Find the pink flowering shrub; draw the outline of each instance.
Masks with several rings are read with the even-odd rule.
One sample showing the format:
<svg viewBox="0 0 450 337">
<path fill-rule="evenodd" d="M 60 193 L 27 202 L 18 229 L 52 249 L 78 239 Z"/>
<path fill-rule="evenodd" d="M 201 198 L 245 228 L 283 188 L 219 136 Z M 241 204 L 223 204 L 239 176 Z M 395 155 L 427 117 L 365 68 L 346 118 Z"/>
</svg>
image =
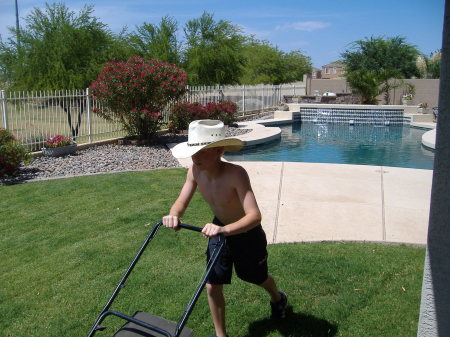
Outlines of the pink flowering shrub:
<svg viewBox="0 0 450 337">
<path fill-rule="evenodd" d="M 223 121 L 225 125 L 229 125 L 235 122 L 236 118 L 236 114 L 238 107 L 236 103 L 231 101 L 224 101 L 219 103 L 211 102 L 206 104 L 205 108 L 210 119 L 215 119 Z"/>
<path fill-rule="evenodd" d="M 237 111 L 238 107 L 236 103 L 228 101 L 218 103 L 214 102 L 209 102 L 204 106 L 198 102 L 190 103 L 186 102 L 175 104 L 172 110 L 170 117 L 169 130 L 172 132 L 177 132 L 181 130 L 187 130 L 190 122 L 200 119 L 214 119 L 223 121 L 225 125 L 230 125 L 236 120 L 235 115 Z"/>
<path fill-rule="evenodd" d="M 182 102 L 174 105 L 172 112 L 169 118 L 169 131 L 174 132 L 178 132 L 181 130 L 187 130 L 189 123 L 195 120 L 200 119 L 207 119 L 208 117 L 207 113 L 204 106 L 198 102 L 191 103 L 187 102 Z"/>
<path fill-rule="evenodd" d="M 184 93 L 187 79 L 185 71 L 172 64 L 162 63 L 155 59 L 147 60 L 140 57 L 134 57 L 125 62 L 108 62 L 90 87 L 92 93 L 102 105 L 103 109 L 94 109 L 94 111 L 107 120 L 119 121 L 130 135 L 151 138 L 159 128 L 163 110 L 168 103 L 181 97 Z"/>
<path fill-rule="evenodd" d="M 68 136 L 56 135 L 55 137 L 49 138 L 45 141 L 44 146 L 46 148 L 55 148 L 65 146 L 72 144 L 72 138 Z"/>
<path fill-rule="evenodd" d="M 0 177 L 14 174 L 19 168 L 22 161 L 29 161 L 29 152 L 22 146 L 16 141 L 15 137 L 11 134 L 9 130 L 4 129 L 0 128 Z"/>
</svg>

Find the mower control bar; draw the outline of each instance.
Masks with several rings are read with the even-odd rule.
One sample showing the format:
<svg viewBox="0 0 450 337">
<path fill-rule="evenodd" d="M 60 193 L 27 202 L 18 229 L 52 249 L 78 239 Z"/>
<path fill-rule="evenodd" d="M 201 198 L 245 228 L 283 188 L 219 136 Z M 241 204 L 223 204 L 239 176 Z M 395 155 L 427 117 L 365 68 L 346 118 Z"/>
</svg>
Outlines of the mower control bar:
<svg viewBox="0 0 450 337">
<path fill-rule="evenodd" d="M 202 230 L 202 228 L 186 224 L 184 224 L 180 223 L 179 226 L 180 227 L 184 229 L 192 230 L 194 231 L 201 232 Z"/>
</svg>

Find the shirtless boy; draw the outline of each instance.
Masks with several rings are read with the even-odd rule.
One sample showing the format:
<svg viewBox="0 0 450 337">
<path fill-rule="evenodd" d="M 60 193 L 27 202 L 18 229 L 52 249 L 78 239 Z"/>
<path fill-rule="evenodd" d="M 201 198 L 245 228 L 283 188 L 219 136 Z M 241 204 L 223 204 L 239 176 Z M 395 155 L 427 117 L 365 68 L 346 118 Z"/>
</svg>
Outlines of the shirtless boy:
<svg viewBox="0 0 450 337">
<path fill-rule="evenodd" d="M 261 225 L 261 214 L 251 187 L 247 172 L 240 166 L 222 161 L 221 157 L 225 151 L 239 151 L 244 144 L 237 138 L 225 138 L 224 124 L 216 120 L 198 120 L 189 124 L 188 142 L 182 143 L 174 147 L 173 153 L 176 158 L 185 158 L 192 157 L 193 164 L 188 170 L 186 180 L 177 199 L 172 206 L 168 215 L 163 218 L 163 225 L 177 230 L 180 220 L 197 188 L 204 199 L 210 206 L 215 216 L 211 223 L 207 223 L 203 228 L 202 232 L 204 237 L 209 238 L 207 254 L 209 258 L 217 242 L 219 233 L 226 237 L 226 245 L 207 282 L 207 291 L 208 301 L 215 329 L 216 337 L 226 337 L 225 314 L 225 302 L 223 292 L 223 284 L 230 284 L 233 264 L 238 277 L 245 281 L 256 284 L 263 288 L 269 293 L 273 319 L 284 318 L 286 313 L 287 297 L 283 292 L 279 291 L 272 276 L 268 274 L 267 262 L 266 237 Z"/>
</svg>

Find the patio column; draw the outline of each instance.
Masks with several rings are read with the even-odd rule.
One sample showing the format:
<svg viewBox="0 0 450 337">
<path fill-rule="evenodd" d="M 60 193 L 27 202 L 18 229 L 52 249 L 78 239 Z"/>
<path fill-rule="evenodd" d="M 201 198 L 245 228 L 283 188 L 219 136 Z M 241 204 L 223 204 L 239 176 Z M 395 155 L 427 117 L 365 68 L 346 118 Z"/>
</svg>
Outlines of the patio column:
<svg viewBox="0 0 450 337">
<path fill-rule="evenodd" d="M 445 337 L 450 336 L 450 0 L 446 0 L 445 7 L 441 64 L 438 120 L 437 124 L 435 158 L 432 187 L 427 247 L 423 280 L 419 323 L 417 337 Z"/>
</svg>

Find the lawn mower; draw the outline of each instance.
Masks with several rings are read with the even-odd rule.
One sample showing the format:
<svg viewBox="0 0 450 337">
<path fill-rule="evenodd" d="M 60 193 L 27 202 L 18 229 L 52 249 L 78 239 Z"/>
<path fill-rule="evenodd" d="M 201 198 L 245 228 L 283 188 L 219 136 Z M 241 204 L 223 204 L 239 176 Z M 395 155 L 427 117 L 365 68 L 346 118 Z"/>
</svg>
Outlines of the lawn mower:
<svg viewBox="0 0 450 337">
<path fill-rule="evenodd" d="M 115 337 L 180 337 L 188 337 L 192 336 L 193 331 L 185 326 L 186 323 L 206 283 L 206 281 L 214 266 L 225 243 L 225 239 L 222 234 L 219 238 L 219 242 L 209 260 L 202 278 L 191 299 L 177 323 L 142 311 L 137 311 L 131 316 L 110 309 L 110 308 L 121 289 L 125 286 L 125 282 L 148 245 L 154 237 L 162 225 L 162 222 L 155 224 L 142 245 L 106 304 L 89 332 L 88 337 L 94 336 L 96 332 L 107 328 L 101 325 L 103 321 L 106 317 L 111 315 L 116 316 L 127 322 L 112 336 Z M 202 228 L 180 223 L 180 228 L 201 232 Z"/>
</svg>

